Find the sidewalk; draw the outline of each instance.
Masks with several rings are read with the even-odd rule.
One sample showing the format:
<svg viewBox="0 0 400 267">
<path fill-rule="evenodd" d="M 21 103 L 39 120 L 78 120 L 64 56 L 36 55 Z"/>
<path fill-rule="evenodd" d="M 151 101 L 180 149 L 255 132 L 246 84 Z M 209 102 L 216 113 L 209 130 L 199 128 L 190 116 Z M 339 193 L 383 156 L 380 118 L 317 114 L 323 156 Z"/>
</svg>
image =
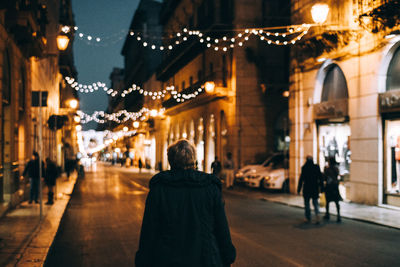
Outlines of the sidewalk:
<svg viewBox="0 0 400 267">
<path fill-rule="evenodd" d="M 74 173 L 67 182 L 65 175 L 57 180 L 56 202 L 51 206 L 43 205 L 43 217 L 40 221 L 40 208 L 39 204 L 30 204 L 26 201 L 22 203 L 15 209 L 10 211 L 0 219 L 0 266 L 43 266 L 46 257 L 49 249 L 52 243 L 59 226 L 61 218 L 68 203 L 76 181 L 76 173 Z M 47 202 L 47 194 L 43 192 L 43 203 Z"/>
<path fill-rule="evenodd" d="M 394 228 L 400 229 L 400 209 L 388 207 L 372 206 L 347 202 L 340 202 L 341 218 L 347 218 Z M 303 196 L 298 195 L 270 192 L 249 188 L 242 186 L 235 186 L 233 190 L 228 190 L 224 189 L 224 192 L 242 195 L 267 201 L 269 201 L 295 207 L 304 208 Z M 330 212 L 331 215 L 337 215 L 334 203 L 331 203 Z M 325 212 L 325 207 L 321 207 L 320 210 L 323 215 Z"/>
</svg>

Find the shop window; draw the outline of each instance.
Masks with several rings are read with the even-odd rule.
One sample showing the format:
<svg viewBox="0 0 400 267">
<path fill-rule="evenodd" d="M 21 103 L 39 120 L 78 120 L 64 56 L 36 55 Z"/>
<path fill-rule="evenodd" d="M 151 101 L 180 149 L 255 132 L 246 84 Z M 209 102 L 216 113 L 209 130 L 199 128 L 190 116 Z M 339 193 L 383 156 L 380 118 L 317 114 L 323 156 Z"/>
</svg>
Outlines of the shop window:
<svg viewBox="0 0 400 267">
<path fill-rule="evenodd" d="M 385 189 L 386 193 L 393 194 L 400 194 L 400 120 L 387 120 L 385 124 L 385 134 L 385 159 L 386 157 L 385 166 L 386 180 L 384 184 Z"/>
<path fill-rule="evenodd" d="M 386 88 L 387 91 L 392 90 L 396 90 L 400 89 L 400 47 L 398 47 L 394 54 L 389 66 L 387 75 Z"/>
<path fill-rule="evenodd" d="M 348 92 L 347 83 L 344 75 L 342 71 L 338 65 L 332 64 L 327 71 L 326 76 L 324 80 L 322 93 L 321 98 L 321 102 L 337 100 L 338 99 L 344 99 L 348 98 Z"/>
</svg>

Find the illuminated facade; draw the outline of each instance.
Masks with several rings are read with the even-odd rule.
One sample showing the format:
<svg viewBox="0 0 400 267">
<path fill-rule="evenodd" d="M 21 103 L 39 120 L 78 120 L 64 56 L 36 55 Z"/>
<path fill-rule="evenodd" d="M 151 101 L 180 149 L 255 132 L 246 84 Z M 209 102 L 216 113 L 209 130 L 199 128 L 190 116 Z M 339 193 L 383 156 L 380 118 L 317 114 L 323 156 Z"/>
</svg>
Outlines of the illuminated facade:
<svg viewBox="0 0 400 267">
<path fill-rule="evenodd" d="M 340 190 L 344 199 L 365 204 L 400 206 L 399 181 L 400 140 L 399 135 L 400 58 L 399 17 L 391 15 L 399 13 L 399 1 L 347 1 L 326 1 L 330 9 L 327 21 L 322 24 L 313 27 L 308 36 L 295 46 L 291 54 L 291 81 L 289 103 L 289 116 L 291 123 L 290 168 L 291 190 L 294 193 L 302 165 L 305 161 L 306 155 L 313 155 L 315 160 L 323 168 L 328 157 L 335 157 L 339 165 L 341 180 Z M 310 9 L 317 1 L 300 1 L 292 1 L 292 23 L 312 23 Z"/>
<path fill-rule="evenodd" d="M 66 86 L 60 72 L 60 67 L 69 65 L 59 62 L 59 53 L 57 49 L 56 38 L 59 32 L 61 14 L 59 12 L 68 7 L 69 1 L 63 1 L 63 8 L 53 1 L 46 1 L 39 4 L 39 1 L 6 1 L 0 5 L 0 62 L 1 70 L 0 74 L 1 94 L 0 112 L 1 116 L 0 131 L 0 214 L 5 210 L 1 209 L 15 206 L 25 198 L 28 191 L 28 179 L 19 179 L 26 163 L 31 157 L 33 150 L 38 151 L 40 143 L 38 133 L 39 126 L 43 129 L 43 157 L 50 157 L 60 163 L 61 133 L 50 130 L 46 122 L 51 114 L 60 114 L 60 100 L 64 94 L 62 88 Z M 39 107 L 31 107 L 33 91 L 47 91 L 47 107 L 40 108 L 42 115 L 42 122 L 40 126 L 39 113 Z"/>
</svg>

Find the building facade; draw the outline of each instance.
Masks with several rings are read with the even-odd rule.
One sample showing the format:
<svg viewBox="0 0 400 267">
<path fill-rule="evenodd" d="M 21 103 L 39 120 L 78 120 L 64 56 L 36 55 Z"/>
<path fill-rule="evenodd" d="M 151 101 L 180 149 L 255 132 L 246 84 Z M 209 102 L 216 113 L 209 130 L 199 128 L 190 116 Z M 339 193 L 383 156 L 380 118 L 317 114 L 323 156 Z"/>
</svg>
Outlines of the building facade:
<svg viewBox="0 0 400 267">
<path fill-rule="evenodd" d="M 41 2 L 33 1 L 6 1 L 0 5 L 0 62 L 1 70 L 0 74 L 1 94 L 0 114 L 1 118 L 0 127 L 0 162 L 1 166 L 0 179 L 0 199 L 1 207 L 0 212 L 6 208 L 15 206 L 26 197 L 28 190 L 28 179 L 20 177 L 26 163 L 31 157 L 33 151 L 38 151 L 42 144 L 43 157 L 50 157 L 54 160 L 59 161 L 59 154 L 57 150 L 61 141 L 61 134 L 50 130 L 47 124 L 47 120 L 51 114 L 58 114 L 60 110 L 61 85 L 63 81 L 59 68 L 59 56 L 56 42 L 56 38 L 60 31 L 59 13 L 69 1 L 58 2 L 52 1 Z M 33 101 L 32 96 L 34 91 L 47 91 L 47 107 L 32 107 Z M 39 127 L 43 130 L 43 142 L 39 142 Z M 38 112 L 42 113 L 41 120 Z"/>
<path fill-rule="evenodd" d="M 197 151 L 198 169 L 211 172 L 211 164 L 216 156 L 223 162 L 228 152 L 232 153 L 237 168 L 251 162 L 264 160 L 266 156 L 279 149 L 277 145 L 280 135 L 284 135 L 283 128 L 276 122 L 287 117 L 287 99 L 281 94 L 288 89 L 288 50 L 280 47 L 267 47 L 256 39 L 250 38 L 244 47 L 237 43 L 234 47 L 222 47 L 215 44 L 237 37 L 236 32 L 249 28 L 260 28 L 288 23 L 289 11 L 286 1 L 254 1 L 250 4 L 246 1 L 186 1 L 164 1 L 160 20 L 163 25 L 164 47 L 174 46 L 166 51 L 162 63 L 157 72 L 157 79 L 161 81 L 163 90 L 172 90 L 172 95 L 162 102 L 165 117 L 161 135 L 157 141 L 163 149 L 164 156 L 166 146 L 180 138 L 187 138 L 195 144 Z M 204 33 L 204 40 L 213 40 L 214 44 L 209 46 L 199 40 L 202 36 L 190 36 L 191 31 Z M 170 34 L 176 34 L 189 32 L 189 38 L 176 41 Z M 164 167 L 166 167 L 165 158 L 160 157 Z"/>
<path fill-rule="evenodd" d="M 334 157 L 338 163 L 341 177 L 340 191 L 344 199 L 355 202 L 376 205 L 400 206 L 398 153 L 399 149 L 399 84 L 400 57 L 399 20 L 399 10 L 400 6 L 398 1 L 347 1 L 326 1 L 330 9 L 327 21 L 323 24 L 315 25 L 304 39 L 291 52 L 291 72 L 289 106 L 289 116 L 291 123 L 290 168 L 291 190 L 294 192 L 302 165 L 306 155 L 313 155 L 315 160 L 323 169 L 329 157 Z M 312 23 L 310 10 L 316 1 L 300 1 L 292 1 L 292 20 L 295 24 Z"/>
</svg>

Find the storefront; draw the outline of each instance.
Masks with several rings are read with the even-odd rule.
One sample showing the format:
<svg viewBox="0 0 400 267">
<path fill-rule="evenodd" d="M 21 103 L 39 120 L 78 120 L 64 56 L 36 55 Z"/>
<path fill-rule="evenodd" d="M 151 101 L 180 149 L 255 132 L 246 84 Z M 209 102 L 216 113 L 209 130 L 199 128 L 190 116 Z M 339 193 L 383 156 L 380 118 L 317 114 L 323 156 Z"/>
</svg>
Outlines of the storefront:
<svg viewBox="0 0 400 267">
<path fill-rule="evenodd" d="M 351 130 L 349 122 L 348 105 L 348 91 L 346 79 L 342 71 L 338 65 L 329 61 L 328 63 L 323 65 L 319 72 L 318 79 L 322 87 L 316 89 L 318 103 L 314 105 L 314 119 L 316 124 L 317 134 L 317 154 L 318 162 L 322 170 L 327 164 L 329 158 L 334 158 L 338 165 L 340 178 L 340 184 L 339 189 L 343 198 L 347 200 L 346 183 L 349 179 L 350 175 L 351 152 L 350 147 L 350 142 Z"/>
<path fill-rule="evenodd" d="M 384 166 L 383 183 L 383 204 L 398 206 L 400 206 L 400 42 L 394 45 L 389 53 L 390 60 L 387 68 L 387 72 L 384 91 L 379 96 L 379 108 L 381 113 L 383 125 Z"/>
</svg>

